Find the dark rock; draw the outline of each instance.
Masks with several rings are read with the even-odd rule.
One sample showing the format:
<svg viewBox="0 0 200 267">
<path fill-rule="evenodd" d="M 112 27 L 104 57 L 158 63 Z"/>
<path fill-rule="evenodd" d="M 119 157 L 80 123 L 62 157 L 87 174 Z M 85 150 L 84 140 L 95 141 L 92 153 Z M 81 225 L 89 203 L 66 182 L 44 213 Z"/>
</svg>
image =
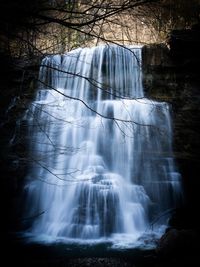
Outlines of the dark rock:
<svg viewBox="0 0 200 267">
<path fill-rule="evenodd" d="M 165 258 L 166 257 L 183 257 L 187 258 L 192 255 L 196 253 L 198 249 L 198 232 L 192 229 L 184 230 L 186 229 L 180 230 L 174 229 L 170 229 L 162 236 L 158 243 L 157 250 L 158 255 Z"/>
<path fill-rule="evenodd" d="M 92 266 L 99 267 L 106 267 L 104 266 L 111 267 L 134 267 L 134 265 L 124 260 L 117 258 L 78 258 L 76 259 L 72 259 L 68 262 L 68 266 L 71 267 L 94 267 Z"/>
<path fill-rule="evenodd" d="M 170 228 L 179 230 L 186 229 L 197 228 L 192 219 L 191 219 L 193 215 L 191 210 L 184 207 L 184 209 L 182 208 L 176 209 L 171 216 L 168 223 Z"/>
<path fill-rule="evenodd" d="M 178 62 L 176 63 L 180 63 L 186 67 L 196 70 L 197 65 L 200 63 L 200 48 L 199 50 L 200 44 L 200 24 L 196 24 L 191 27 L 191 29 L 175 30 L 172 31 L 169 37 L 168 42 L 170 49 L 170 53 L 173 58 Z"/>
<path fill-rule="evenodd" d="M 155 68 L 159 70 L 160 69 L 164 67 L 171 67 L 174 65 L 172 59 L 170 58 L 169 49 L 166 44 L 153 44 L 151 45 L 147 45 L 143 46 L 142 51 L 142 63 L 144 67 L 150 69 L 150 68 L 155 69 Z"/>
<path fill-rule="evenodd" d="M 193 68 L 188 68 L 188 65 L 184 63 L 187 56 L 187 60 L 193 60 L 193 55 L 180 55 L 183 57 L 183 61 L 178 61 L 173 53 L 169 50 L 167 46 L 161 45 L 149 45 L 143 47 L 143 82 L 146 96 L 157 101 L 165 101 L 171 104 L 173 121 L 173 127 L 174 141 L 173 139 L 174 156 L 178 166 L 178 168 L 182 176 L 183 192 L 184 196 L 183 205 L 184 206 L 183 210 L 187 210 L 188 216 L 181 216 L 183 220 L 177 219 L 178 229 L 193 227 L 195 228 L 199 221 L 196 211 L 198 208 L 198 194 L 200 183 L 199 179 L 200 167 L 199 161 L 200 155 L 200 125 L 199 121 L 200 113 L 200 85 L 199 64 Z M 188 35 L 190 31 L 186 31 Z M 200 33 L 196 33 L 197 37 Z M 198 56 L 195 57 L 198 61 Z M 172 49 L 172 43 L 170 48 Z"/>
</svg>

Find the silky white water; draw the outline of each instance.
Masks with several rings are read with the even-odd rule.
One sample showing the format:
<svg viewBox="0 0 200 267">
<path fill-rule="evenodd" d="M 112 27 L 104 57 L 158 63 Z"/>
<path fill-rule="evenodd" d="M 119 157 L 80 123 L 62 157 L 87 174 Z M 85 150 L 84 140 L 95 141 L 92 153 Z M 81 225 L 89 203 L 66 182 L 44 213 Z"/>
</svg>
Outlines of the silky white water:
<svg viewBox="0 0 200 267">
<path fill-rule="evenodd" d="M 167 224 L 168 216 L 159 216 L 175 206 L 180 196 L 180 176 L 174 163 L 172 149 L 172 131 L 169 104 L 162 102 L 153 101 L 144 97 L 142 82 L 141 59 L 141 48 L 106 46 L 78 49 L 64 55 L 55 55 L 44 58 L 41 64 L 39 78 L 39 86 L 35 100 L 27 111 L 25 118 L 28 122 L 28 132 L 29 156 L 31 161 L 25 189 L 25 216 L 34 219 L 28 231 L 36 236 L 45 235 L 53 238 L 72 239 L 78 242 L 86 242 L 94 240 L 110 240 L 114 242 L 129 240 L 134 243 L 150 228 L 150 223 L 158 217 L 154 226 L 155 233 Z"/>
</svg>

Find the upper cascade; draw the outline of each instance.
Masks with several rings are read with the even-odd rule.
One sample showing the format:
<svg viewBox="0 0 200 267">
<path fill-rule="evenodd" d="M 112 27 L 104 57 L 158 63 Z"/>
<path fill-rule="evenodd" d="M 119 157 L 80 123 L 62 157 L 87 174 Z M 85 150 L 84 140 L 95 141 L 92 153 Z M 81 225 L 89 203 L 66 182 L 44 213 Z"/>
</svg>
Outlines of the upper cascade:
<svg viewBox="0 0 200 267">
<path fill-rule="evenodd" d="M 115 45 L 112 46 L 108 45 L 104 45 L 91 48 L 80 48 L 72 51 L 66 54 L 60 55 L 48 56 L 44 58 L 41 65 L 40 74 L 41 87 L 49 85 L 49 89 L 66 89 L 74 88 L 70 95 L 73 97 L 81 97 L 81 99 L 86 100 L 93 98 L 101 99 L 142 98 L 144 97 L 142 82 L 141 61 L 141 48 L 137 47 L 122 47 Z"/>
</svg>

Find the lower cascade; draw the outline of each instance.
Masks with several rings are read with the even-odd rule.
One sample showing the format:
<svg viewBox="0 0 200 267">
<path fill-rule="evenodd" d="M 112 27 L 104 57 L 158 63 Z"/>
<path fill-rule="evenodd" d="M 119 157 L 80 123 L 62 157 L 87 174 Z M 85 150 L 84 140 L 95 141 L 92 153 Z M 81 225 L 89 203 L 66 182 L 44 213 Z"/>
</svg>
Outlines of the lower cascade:
<svg viewBox="0 0 200 267">
<path fill-rule="evenodd" d="M 33 220 L 30 227 L 27 231 L 36 236 L 44 235 L 57 239 L 62 239 L 78 241 L 107 240 L 112 241 L 130 239 L 133 243 L 140 239 L 151 227 L 151 222 L 154 221 L 153 233 L 158 233 L 166 226 L 169 215 L 167 211 L 175 207 L 180 199 L 180 176 L 174 163 L 172 147 L 172 130 L 169 105 L 164 102 L 158 102 L 145 98 L 142 83 L 141 60 L 141 47 L 122 47 L 115 45 L 103 45 L 92 48 L 80 48 L 63 55 L 53 55 L 45 57 L 41 64 L 39 76 L 39 86 L 35 100 L 31 104 L 25 115 L 24 119 L 28 124 L 27 141 L 28 139 L 30 164 L 25 186 L 25 215 Z"/>
</svg>

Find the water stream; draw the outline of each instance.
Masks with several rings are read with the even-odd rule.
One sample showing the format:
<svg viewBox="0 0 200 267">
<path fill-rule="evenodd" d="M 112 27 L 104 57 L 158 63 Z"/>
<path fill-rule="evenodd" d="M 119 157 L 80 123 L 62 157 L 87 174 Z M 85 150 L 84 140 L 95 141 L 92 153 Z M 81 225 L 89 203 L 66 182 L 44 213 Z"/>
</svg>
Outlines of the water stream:
<svg viewBox="0 0 200 267">
<path fill-rule="evenodd" d="M 28 123 L 29 156 L 31 162 L 25 188 L 25 216 L 34 218 L 28 232 L 37 237 L 42 236 L 48 238 L 77 242 L 110 241 L 114 244 L 137 243 L 145 233 L 151 230 L 150 224 L 155 218 L 159 218 L 153 226 L 153 234 L 161 233 L 167 224 L 168 215 L 159 216 L 175 206 L 180 198 L 180 176 L 174 163 L 172 147 L 172 130 L 169 105 L 164 102 L 158 102 L 145 98 L 142 83 L 141 58 L 141 48 L 113 46 L 104 45 L 92 48 L 80 48 L 63 55 L 54 55 L 45 57 L 41 64 L 39 76 L 39 86 L 35 100 L 31 104 L 25 118 Z"/>
</svg>

